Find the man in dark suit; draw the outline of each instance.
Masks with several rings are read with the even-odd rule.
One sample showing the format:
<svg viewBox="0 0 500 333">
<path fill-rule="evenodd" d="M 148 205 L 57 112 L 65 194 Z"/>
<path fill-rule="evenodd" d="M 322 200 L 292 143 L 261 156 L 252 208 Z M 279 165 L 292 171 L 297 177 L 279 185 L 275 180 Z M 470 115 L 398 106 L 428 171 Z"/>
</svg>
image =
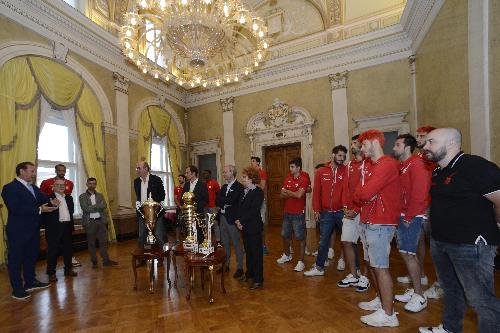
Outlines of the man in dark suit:
<svg viewBox="0 0 500 333">
<path fill-rule="evenodd" d="M 30 294 L 28 292 L 43 288 L 47 288 L 50 284 L 41 282 L 36 279 L 35 272 L 35 266 L 39 251 L 39 244 L 40 214 L 44 212 L 49 212 L 57 209 L 53 207 L 48 207 L 49 200 L 43 195 L 37 186 L 30 184 L 36 172 L 34 164 L 30 162 L 22 162 L 16 166 L 16 177 L 12 182 L 5 185 L 2 190 L 2 196 L 8 211 L 8 217 L 6 230 L 8 241 L 8 266 L 10 282 L 13 290 L 12 294 L 12 298 L 20 300 L 29 298 Z M 52 204 L 57 204 L 56 200 Z M 21 279 L 21 270 L 23 277 Z"/>
<path fill-rule="evenodd" d="M 62 246 L 62 252 L 64 260 L 64 275 L 73 277 L 78 275 L 72 268 L 72 233 L 74 226 L 73 216 L 74 212 L 74 202 L 72 196 L 65 194 L 65 183 L 63 179 L 56 179 L 53 184 L 53 193 L 50 197 L 51 200 L 58 200 L 56 205 L 57 210 L 42 215 L 43 220 L 45 227 L 45 233 L 47 241 L 47 267 L 46 271 L 49 277 L 49 282 L 57 282 L 56 272 L 57 260 L 60 246 Z"/>
<path fill-rule="evenodd" d="M 220 209 L 220 226 L 222 242 L 226 252 L 226 267 L 229 267 L 230 262 L 231 250 L 230 242 L 232 242 L 235 249 L 237 264 L 237 269 L 233 276 L 235 278 L 241 277 L 243 273 L 243 253 L 240 241 L 240 233 L 235 224 L 238 207 L 238 203 L 242 192 L 243 192 L 243 186 L 236 179 L 237 171 L 234 165 L 225 165 L 223 172 L 223 176 L 226 182 L 216 196 L 216 204 Z"/>
<path fill-rule="evenodd" d="M 144 161 L 139 161 L 137 164 L 136 169 L 138 176 L 134 181 L 134 185 L 137 201 L 141 203 L 147 200 L 150 196 L 156 202 L 160 203 L 165 200 L 165 191 L 163 183 L 160 177 L 157 176 L 150 173 L 150 167 L 148 163 Z M 161 248 L 165 243 L 165 228 L 163 222 L 163 217 L 160 213 L 160 215 L 155 226 L 154 234 Z M 147 231 L 146 226 L 142 217 L 138 212 L 137 214 L 137 218 L 139 230 L 139 234 L 138 241 L 140 246 L 143 247 L 146 241 L 146 237 Z"/>
<path fill-rule="evenodd" d="M 187 167 L 185 171 L 185 175 L 187 180 L 185 184 L 184 183 L 183 193 L 188 192 L 193 192 L 195 195 L 195 202 L 197 206 L 197 210 L 200 214 L 204 212 L 204 208 L 207 204 L 209 199 L 208 189 L 205 183 L 199 180 L 198 175 L 198 168 L 192 165 Z"/>
</svg>

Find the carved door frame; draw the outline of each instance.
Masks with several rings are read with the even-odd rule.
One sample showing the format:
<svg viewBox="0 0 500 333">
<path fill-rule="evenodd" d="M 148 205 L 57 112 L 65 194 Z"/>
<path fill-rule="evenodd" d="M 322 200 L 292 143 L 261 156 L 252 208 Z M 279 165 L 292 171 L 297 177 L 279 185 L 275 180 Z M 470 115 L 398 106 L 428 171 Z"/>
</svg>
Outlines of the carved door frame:
<svg viewBox="0 0 500 333">
<path fill-rule="evenodd" d="M 312 182 L 314 177 L 312 127 L 315 121 L 307 110 L 299 106 L 290 106 L 276 98 L 273 104 L 266 111 L 258 113 L 251 117 L 247 123 L 246 132 L 249 138 L 251 147 L 251 155 L 261 158 L 262 163 L 265 168 L 265 156 L 263 153 L 265 147 L 297 143 L 301 143 L 301 154 L 304 171 L 308 172 Z M 312 195 L 308 194 L 306 204 L 306 222 L 308 227 L 314 227 L 314 220 L 312 217 Z"/>
</svg>

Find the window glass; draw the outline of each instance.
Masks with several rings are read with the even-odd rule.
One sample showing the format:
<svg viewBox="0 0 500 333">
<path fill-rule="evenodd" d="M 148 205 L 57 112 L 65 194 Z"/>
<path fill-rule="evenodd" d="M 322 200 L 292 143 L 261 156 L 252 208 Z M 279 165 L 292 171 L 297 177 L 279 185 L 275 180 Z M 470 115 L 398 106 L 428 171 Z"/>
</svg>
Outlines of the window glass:
<svg viewBox="0 0 500 333">
<path fill-rule="evenodd" d="M 174 188 L 173 183 L 173 179 L 171 170 L 170 161 L 168 155 L 167 145 L 166 138 L 159 138 L 155 137 L 152 144 L 151 149 L 151 173 L 158 176 L 162 179 L 164 186 L 166 194 L 165 200 L 169 206 L 175 206 L 174 198 L 173 193 Z"/>
</svg>

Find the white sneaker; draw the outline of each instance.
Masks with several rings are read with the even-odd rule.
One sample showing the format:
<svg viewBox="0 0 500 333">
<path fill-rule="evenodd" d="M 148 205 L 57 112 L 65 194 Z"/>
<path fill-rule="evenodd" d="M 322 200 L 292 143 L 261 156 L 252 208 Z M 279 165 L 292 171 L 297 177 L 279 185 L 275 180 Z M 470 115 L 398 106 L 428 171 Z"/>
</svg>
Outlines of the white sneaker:
<svg viewBox="0 0 500 333">
<path fill-rule="evenodd" d="M 433 283 L 433 284 L 430 288 L 425 291 L 424 290 L 423 296 L 427 298 L 428 299 L 439 299 L 443 296 L 444 292 L 437 281 Z"/>
<path fill-rule="evenodd" d="M 410 301 L 405 304 L 404 309 L 410 312 L 415 312 L 413 313 L 419 312 L 426 308 L 427 306 L 427 298 L 423 297 L 416 293 L 414 293 L 411 298 Z"/>
<path fill-rule="evenodd" d="M 327 258 L 324 263 L 324 267 L 328 267 L 330 263 L 330 262 Z"/>
<path fill-rule="evenodd" d="M 329 248 L 328 253 L 328 259 L 330 259 L 330 260 L 334 258 L 334 250 L 333 248 Z"/>
<path fill-rule="evenodd" d="M 313 252 L 312 255 L 313 256 L 315 256 L 315 258 L 318 254 L 318 250 L 317 250 Z"/>
<path fill-rule="evenodd" d="M 309 251 L 308 250 L 306 247 L 305 251 L 305 255 L 308 255 L 309 256 L 313 254 Z"/>
<path fill-rule="evenodd" d="M 399 276 L 401 277 L 397 277 L 397 282 L 404 284 L 410 284 L 411 282 L 411 278 L 408 276 Z M 425 277 L 421 277 L 421 285 L 428 285 L 428 280 L 427 276 L 423 276 Z"/>
<path fill-rule="evenodd" d="M 442 324 L 438 325 L 440 326 L 434 327 L 420 327 L 419 330 L 420 333 L 452 333 L 444 328 Z"/>
<path fill-rule="evenodd" d="M 406 289 L 405 293 L 401 295 L 395 295 L 395 297 L 394 297 L 397 301 L 405 303 L 409 302 L 414 294 L 414 289 Z"/>
<path fill-rule="evenodd" d="M 315 265 L 313 265 L 313 267 L 309 270 L 303 273 L 306 276 L 323 276 L 324 274 L 324 270 L 322 270 Z"/>
<path fill-rule="evenodd" d="M 296 267 L 295 265 L 294 271 L 299 272 L 303 271 L 305 269 L 305 265 L 302 261 L 298 261 Z"/>
<path fill-rule="evenodd" d="M 370 285 L 369 279 L 365 276 L 361 275 L 359 275 L 359 279 L 357 285 L 356 283 L 355 290 L 358 292 L 365 292 L 369 289 Z"/>
<path fill-rule="evenodd" d="M 338 261 L 337 268 L 338 271 L 344 271 L 345 269 L 345 263 L 344 259 L 340 258 Z"/>
<path fill-rule="evenodd" d="M 355 277 L 351 274 L 348 274 L 345 278 L 337 283 L 337 286 L 341 288 L 346 288 L 351 286 L 355 286 L 358 283 L 359 279 Z"/>
<path fill-rule="evenodd" d="M 377 296 L 376 298 L 370 301 L 366 302 L 360 302 L 358 303 L 358 307 L 364 310 L 369 311 L 374 311 L 380 309 L 381 309 L 382 305 L 381 304 L 380 298 Z"/>
<path fill-rule="evenodd" d="M 371 314 L 360 317 L 360 320 L 364 323 L 370 326 L 379 327 L 395 327 L 399 326 L 399 322 L 395 312 L 390 316 L 386 314 L 384 310 L 380 308 Z"/>
<path fill-rule="evenodd" d="M 277 262 L 278 264 L 282 264 L 288 262 L 292 260 L 292 255 L 287 256 L 287 255 L 283 253 L 281 257 L 278 260 L 277 258 Z"/>
<path fill-rule="evenodd" d="M 75 267 L 80 267 L 83 265 L 74 257 L 72 257 L 72 266 Z"/>
</svg>

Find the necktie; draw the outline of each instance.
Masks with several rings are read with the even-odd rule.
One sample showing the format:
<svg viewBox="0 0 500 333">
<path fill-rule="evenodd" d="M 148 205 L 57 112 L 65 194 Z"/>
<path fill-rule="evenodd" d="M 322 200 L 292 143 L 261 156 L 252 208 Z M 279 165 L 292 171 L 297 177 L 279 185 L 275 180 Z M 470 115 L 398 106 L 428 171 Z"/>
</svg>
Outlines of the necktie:
<svg viewBox="0 0 500 333">
<path fill-rule="evenodd" d="M 28 191 L 29 190 L 32 194 L 36 199 L 36 197 L 32 184 L 27 184 Z"/>
</svg>

